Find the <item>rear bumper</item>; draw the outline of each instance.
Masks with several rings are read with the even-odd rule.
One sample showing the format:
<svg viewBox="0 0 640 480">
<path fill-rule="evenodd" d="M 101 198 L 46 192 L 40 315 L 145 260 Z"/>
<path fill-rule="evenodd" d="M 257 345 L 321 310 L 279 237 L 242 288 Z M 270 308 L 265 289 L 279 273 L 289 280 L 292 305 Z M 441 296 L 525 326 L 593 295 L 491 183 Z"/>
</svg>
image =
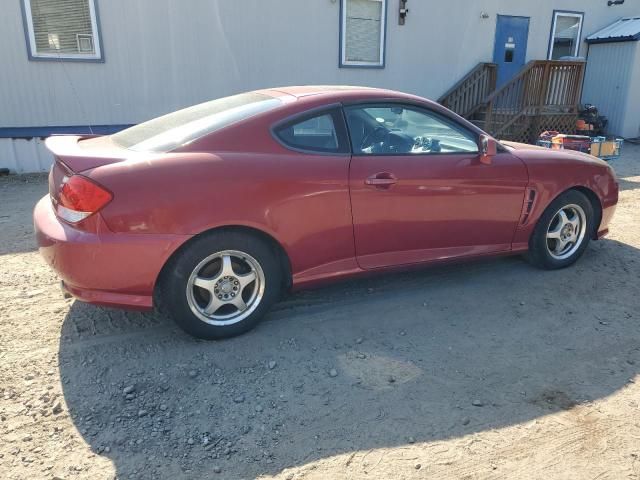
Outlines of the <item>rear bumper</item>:
<svg viewBox="0 0 640 480">
<path fill-rule="evenodd" d="M 86 302 L 103 305 L 140 309 L 150 309 L 153 305 L 153 292 L 155 284 L 162 267 L 170 256 L 182 243 L 191 237 L 186 235 L 126 234 L 113 234 L 100 217 L 94 220 L 95 231 L 91 232 L 82 231 L 60 221 L 55 215 L 49 197 L 45 196 L 37 204 L 34 211 L 34 228 L 41 255 L 56 272 L 63 282 L 64 289 L 78 299 Z"/>
</svg>

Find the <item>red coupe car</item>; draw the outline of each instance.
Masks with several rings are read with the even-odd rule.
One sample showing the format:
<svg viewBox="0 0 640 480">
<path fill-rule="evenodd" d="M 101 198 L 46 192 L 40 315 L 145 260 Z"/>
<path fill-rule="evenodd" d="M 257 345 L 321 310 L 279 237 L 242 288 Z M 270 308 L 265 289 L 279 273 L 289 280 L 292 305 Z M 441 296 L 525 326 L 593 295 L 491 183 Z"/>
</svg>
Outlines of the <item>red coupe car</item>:
<svg viewBox="0 0 640 480">
<path fill-rule="evenodd" d="M 262 90 L 210 101 L 145 122 L 109 136 L 53 136 L 46 143 L 56 159 L 50 174 L 50 193 L 34 208 L 35 227 L 41 253 L 61 277 L 65 289 L 80 300 L 103 305 L 149 309 L 158 303 L 190 334 L 203 338 L 224 338 L 250 330 L 285 291 L 363 273 L 450 260 L 508 253 L 526 254 L 532 264 L 547 269 L 564 268 L 579 259 L 590 241 L 606 234 L 619 196 L 615 172 L 604 162 L 589 155 L 497 141 L 467 121 L 435 103 L 413 95 L 364 87 L 307 86 Z"/>
</svg>

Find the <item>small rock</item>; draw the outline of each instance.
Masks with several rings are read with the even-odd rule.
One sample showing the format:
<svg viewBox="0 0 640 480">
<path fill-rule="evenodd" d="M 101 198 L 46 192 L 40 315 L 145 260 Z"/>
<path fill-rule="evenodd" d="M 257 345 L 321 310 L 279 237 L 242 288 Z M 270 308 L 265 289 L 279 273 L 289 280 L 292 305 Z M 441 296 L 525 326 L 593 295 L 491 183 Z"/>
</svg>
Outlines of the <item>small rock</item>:
<svg viewBox="0 0 640 480">
<path fill-rule="evenodd" d="M 363 338 L 362 337 L 358 337 L 355 341 L 356 344 L 361 344 L 363 342 Z"/>
<path fill-rule="evenodd" d="M 334 368 L 333 368 L 328 371 L 330 377 L 336 377 L 338 374 L 337 370 Z"/>
<path fill-rule="evenodd" d="M 104 447 L 104 452 L 108 454 L 108 452 L 109 454 L 111 450 L 109 446 L 105 446 L 107 447 Z"/>
<path fill-rule="evenodd" d="M 484 405 L 485 404 L 481 401 L 477 399 L 476 399 L 472 401 L 472 405 L 478 407 L 483 407 Z"/>
<path fill-rule="evenodd" d="M 148 415 L 148 411 L 144 409 L 142 409 L 138 411 L 138 417 L 143 417 Z"/>
<path fill-rule="evenodd" d="M 193 438 L 188 438 L 187 443 L 189 445 L 193 445 L 194 443 L 194 442 Z"/>
<path fill-rule="evenodd" d="M 524 301 L 520 301 L 520 306 L 524 306 L 525 304 L 525 302 Z"/>
<path fill-rule="evenodd" d="M 259 413 L 263 411 L 263 407 L 260 405 L 256 405 L 255 407 L 255 411 Z"/>
<path fill-rule="evenodd" d="M 470 423 L 470 419 L 468 418 L 464 418 L 462 421 L 462 425 L 466 425 L 465 426 L 469 424 Z"/>
<path fill-rule="evenodd" d="M 599 324 L 606 326 L 610 324 L 609 323 L 605 321 L 599 321 Z"/>
<path fill-rule="evenodd" d="M 415 443 L 415 438 L 413 437 L 409 437 L 408 439 L 408 443 L 413 444 Z"/>
<path fill-rule="evenodd" d="M 190 378 L 194 378 L 197 377 L 198 374 L 196 370 L 190 370 L 188 373 L 188 374 Z"/>
<path fill-rule="evenodd" d="M 357 358 L 362 359 L 366 359 L 366 354 L 362 353 L 358 353 L 356 356 Z"/>
<path fill-rule="evenodd" d="M 133 393 L 135 389 L 135 386 L 133 385 L 129 385 L 123 389 L 123 394 L 126 395 Z"/>
<path fill-rule="evenodd" d="M 133 400 L 135 398 L 135 394 L 133 393 L 128 393 L 130 394 L 125 395 L 125 399 L 128 400 Z"/>
<path fill-rule="evenodd" d="M 631 359 L 627 359 L 627 363 L 630 365 L 635 365 L 635 361 Z"/>
<path fill-rule="evenodd" d="M 416 463 L 414 467 L 416 470 L 420 470 L 421 468 L 421 464 L 417 463 L 417 465 Z"/>
<path fill-rule="evenodd" d="M 243 403 L 245 400 L 245 396 L 242 394 L 241 394 L 234 397 L 233 400 L 236 403 Z"/>
<path fill-rule="evenodd" d="M 59 402 L 57 402 L 52 409 L 52 413 L 54 414 L 58 414 L 62 412 L 63 411 L 62 404 Z"/>
<path fill-rule="evenodd" d="M 161 411 L 166 411 L 168 407 L 167 406 L 166 404 L 161 404 L 159 407 Z"/>
<path fill-rule="evenodd" d="M 222 470 L 221 467 L 216 465 L 217 466 L 213 466 L 212 471 L 213 469 L 213 472 L 217 474 L 221 473 Z"/>
<path fill-rule="evenodd" d="M 273 360 L 268 362 L 268 367 L 271 371 L 272 370 L 277 366 L 277 362 Z"/>
<path fill-rule="evenodd" d="M 402 336 L 405 336 L 406 335 L 406 331 L 402 330 L 398 333 Z"/>
<path fill-rule="evenodd" d="M 25 442 L 27 442 L 31 441 L 33 437 L 30 435 L 28 435 L 24 437 L 21 439 Z"/>
</svg>

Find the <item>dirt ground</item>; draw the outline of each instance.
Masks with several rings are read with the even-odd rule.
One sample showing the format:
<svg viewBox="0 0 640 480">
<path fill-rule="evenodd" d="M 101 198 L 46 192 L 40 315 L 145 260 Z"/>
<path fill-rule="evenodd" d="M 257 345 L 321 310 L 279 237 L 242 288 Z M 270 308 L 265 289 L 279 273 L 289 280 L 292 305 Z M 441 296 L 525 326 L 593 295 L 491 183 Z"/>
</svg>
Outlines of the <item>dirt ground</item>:
<svg viewBox="0 0 640 480">
<path fill-rule="evenodd" d="M 442 478 L 451 479 L 623 479 L 640 478 L 640 147 L 627 144 L 624 157 L 612 162 L 621 180 L 621 198 L 609 238 L 593 244 L 573 268 L 551 272 L 536 270 L 516 256 L 355 281 L 294 295 L 279 305 L 255 331 L 232 340 L 211 343 L 190 339 L 159 314 L 142 314 L 95 307 L 62 298 L 55 276 L 39 257 L 32 235 L 31 209 L 47 189 L 44 175 L 0 178 L 0 479 L 222 478 L 335 479 L 373 478 L 394 479 Z"/>
</svg>

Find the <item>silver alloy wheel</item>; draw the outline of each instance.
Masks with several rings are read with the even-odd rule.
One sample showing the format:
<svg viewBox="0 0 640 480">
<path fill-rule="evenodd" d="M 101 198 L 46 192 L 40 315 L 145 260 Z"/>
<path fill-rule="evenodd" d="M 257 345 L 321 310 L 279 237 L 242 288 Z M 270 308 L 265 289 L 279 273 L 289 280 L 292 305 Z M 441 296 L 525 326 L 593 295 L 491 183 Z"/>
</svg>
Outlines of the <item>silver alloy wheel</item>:
<svg viewBox="0 0 640 480">
<path fill-rule="evenodd" d="M 585 237 L 587 224 L 585 212 L 581 206 L 574 204 L 570 204 L 561 208 L 553 217 L 548 227 L 546 237 L 546 243 L 548 252 L 554 259 L 563 260 L 573 255 L 580 247 Z"/>
<path fill-rule="evenodd" d="M 237 323 L 243 320 L 253 313 L 260 303 L 263 297 L 265 288 L 265 278 L 263 270 L 258 261 L 251 256 L 243 252 L 234 250 L 225 250 L 211 255 L 202 260 L 193 270 L 187 282 L 186 293 L 189 306 L 194 314 L 201 320 L 208 324 L 216 326 L 225 326 Z"/>
</svg>

